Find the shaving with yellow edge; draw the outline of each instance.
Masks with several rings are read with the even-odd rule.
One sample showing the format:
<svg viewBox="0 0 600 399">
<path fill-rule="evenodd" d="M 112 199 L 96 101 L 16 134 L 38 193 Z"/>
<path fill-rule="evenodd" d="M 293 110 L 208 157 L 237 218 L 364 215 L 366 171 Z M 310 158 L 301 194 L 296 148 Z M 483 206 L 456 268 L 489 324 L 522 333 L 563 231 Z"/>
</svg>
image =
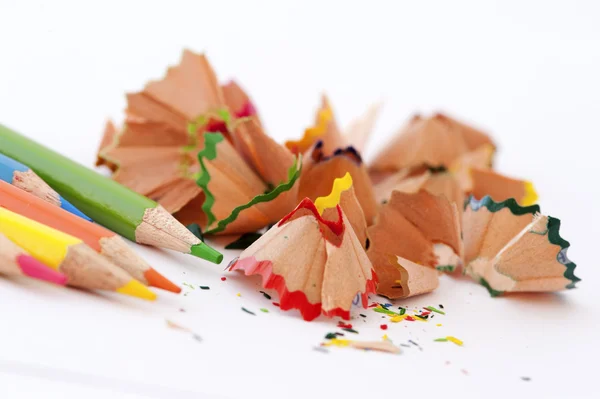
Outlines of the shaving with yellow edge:
<svg viewBox="0 0 600 399">
<path fill-rule="evenodd" d="M 306 129 L 304 135 L 301 139 L 296 141 L 292 140 L 285 142 L 285 146 L 292 151 L 299 153 L 303 153 L 309 149 L 315 141 L 325 134 L 328 124 L 333 118 L 333 113 L 330 107 L 328 106 L 318 112 L 318 121 L 316 125 Z"/>
<path fill-rule="evenodd" d="M 524 206 L 529 206 L 537 203 L 539 197 L 534 187 L 532 182 L 528 181 L 527 180 L 524 184 L 525 195 L 523 197 L 519 202 Z"/>
<path fill-rule="evenodd" d="M 325 209 L 332 208 L 336 207 L 340 202 L 342 192 L 349 189 L 352 185 L 353 181 L 351 176 L 349 172 L 345 172 L 347 173 L 341 178 L 336 178 L 334 181 L 331 193 L 327 196 L 317 198 L 314 203 L 319 213 L 322 214 Z"/>
</svg>

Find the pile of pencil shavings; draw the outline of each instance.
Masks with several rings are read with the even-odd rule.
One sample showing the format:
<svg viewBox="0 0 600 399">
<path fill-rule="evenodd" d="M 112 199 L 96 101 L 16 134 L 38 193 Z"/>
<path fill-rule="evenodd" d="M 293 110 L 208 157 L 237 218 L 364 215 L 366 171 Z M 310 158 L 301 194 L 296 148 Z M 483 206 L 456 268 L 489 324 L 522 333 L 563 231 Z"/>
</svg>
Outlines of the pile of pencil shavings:
<svg viewBox="0 0 600 399">
<path fill-rule="evenodd" d="M 98 163 L 111 167 L 115 180 L 155 200 L 185 224 L 197 224 L 205 234 L 248 234 L 272 226 L 264 235 L 252 234 L 257 239 L 232 262 L 229 270 L 242 270 L 247 274 L 261 274 L 264 286 L 278 290 L 282 309 L 298 308 L 307 321 L 321 315 L 348 317 L 352 302 L 366 304 L 366 295 L 374 291 L 389 298 L 403 298 L 430 292 L 439 286 L 439 275 L 461 269 L 486 287 L 492 295 L 523 291 L 541 292 L 572 288 L 579 279 L 572 274 L 575 266 L 565 255 L 570 244 L 559 236 L 560 220 L 540 214 L 535 190 L 530 182 L 505 176 L 491 169 L 496 146 L 487 134 L 445 115 L 414 116 L 368 165 L 361 157 L 380 108 L 373 106 L 346 130 L 339 129 L 330 103 L 324 95 L 313 124 L 299 140 L 279 144 L 266 134 L 256 107 L 235 81 L 221 86 L 206 57 L 185 50 L 180 64 L 169 69 L 164 79 L 148 83 L 142 91 L 127 95 L 126 120 L 119 130 L 109 121 L 98 154 Z"/>
</svg>

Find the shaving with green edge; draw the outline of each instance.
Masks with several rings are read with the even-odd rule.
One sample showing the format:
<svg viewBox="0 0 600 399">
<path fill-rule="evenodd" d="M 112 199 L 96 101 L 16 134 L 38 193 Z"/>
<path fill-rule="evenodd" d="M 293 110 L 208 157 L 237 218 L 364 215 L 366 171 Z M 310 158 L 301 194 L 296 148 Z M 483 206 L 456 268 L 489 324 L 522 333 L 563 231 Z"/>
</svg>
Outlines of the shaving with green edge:
<svg viewBox="0 0 600 399">
<path fill-rule="evenodd" d="M 472 196 L 465 202 L 465 209 L 469 208 L 476 213 L 480 208 L 485 208 L 493 214 L 507 208 L 514 216 L 531 215 L 534 224 L 540 218 L 546 218 L 547 222 L 544 226 L 528 227 L 527 231 L 520 234 L 525 234 L 529 233 L 547 237 L 547 242 L 560 247 L 560 251 L 556 254 L 556 261 L 566 267 L 562 276 L 570 282 L 563 287 L 569 289 L 575 288 L 575 285 L 580 279 L 574 275 L 575 264 L 568 259 L 566 254 L 570 244 L 559 235 L 560 220 L 550 216 L 544 216 L 540 214 L 540 208 L 538 205 L 524 206 L 519 205 L 513 198 L 500 202 L 495 202 L 491 197 L 486 196 L 479 200 Z M 481 275 L 473 275 L 488 291 L 493 298 L 502 295 L 506 292 L 494 286 L 494 281 Z M 510 278 L 513 278 L 504 271 L 503 274 Z M 514 279 L 516 285 L 522 280 Z"/>
<path fill-rule="evenodd" d="M 469 206 L 474 211 L 476 211 L 483 207 L 487 208 L 491 212 L 496 212 L 507 207 L 514 215 L 534 214 L 539 213 L 540 209 L 539 205 L 521 206 L 514 198 L 510 198 L 501 202 L 495 202 L 490 196 L 486 196 L 478 200 L 473 196 L 470 196 L 465 203 L 465 211 Z"/>
<path fill-rule="evenodd" d="M 210 180 L 210 176 L 205 166 L 204 159 L 213 160 L 215 159 L 217 154 L 216 149 L 216 145 L 220 142 L 224 140 L 224 136 L 220 133 L 204 133 L 205 144 L 204 149 L 198 152 L 198 159 L 200 166 L 200 174 L 196 181 L 197 185 L 201 187 L 205 195 L 205 200 L 202 205 L 202 209 L 207 217 L 207 225 L 210 226 L 216 219 L 212 211 L 212 207 L 215 201 L 214 197 L 208 188 L 208 184 Z"/>
<path fill-rule="evenodd" d="M 436 308 L 432 306 L 428 306 L 424 308 L 430 311 L 443 315 L 445 315 L 445 312 Z"/>
<path fill-rule="evenodd" d="M 206 230 L 204 234 L 214 234 L 223 231 L 228 225 L 234 221 L 242 211 L 260 203 L 272 201 L 280 194 L 291 189 L 294 185 L 300 175 L 301 169 L 301 156 L 298 156 L 295 160 L 294 164 L 289 168 L 286 182 L 281 183 L 269 192 L 258 195 L 247 203 L 234 208 L 229 216 L 221 220 L 217 221 L 217 225 L 214 228 Z M 212 208 L 215 202 L 215 198 L 208 188 L 211 178 L 204 162 L 205 159 L 210 160 L 215 159 L 217 154 L 216 147 L 218 143 L 224 140 L 223 134 L 218 133 L 205 133 L 205 145 L 203 150 L 198 153 L 198 158 L 200 165 L 200 172 L 196 182 L 202 189 L 206 197 L 204 202 L 202 208 L 207 217 L 207 225 L 210 226 L 216 221 L 216 217 L 212 212 Z"/>
</svg>

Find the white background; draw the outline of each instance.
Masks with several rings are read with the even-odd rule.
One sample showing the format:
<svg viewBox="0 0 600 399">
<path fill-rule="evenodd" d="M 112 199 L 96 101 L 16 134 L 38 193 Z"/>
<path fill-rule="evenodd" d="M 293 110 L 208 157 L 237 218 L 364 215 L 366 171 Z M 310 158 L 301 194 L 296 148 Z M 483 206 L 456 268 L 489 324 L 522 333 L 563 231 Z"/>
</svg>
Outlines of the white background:
<svg viewBox="0 0 600 399">
<path fill-rule="evenodd" d="M 221 283 L 222 268 L 187 256 L 140 247 L 139 252 L 159 270 L 176 281 L 211 286 L 210 292 L 196 289 L 181 297 L 161 292 L 156 304 L 109 294 L 93 294 L 22 280 L 0 279 L 0 398 L 152 397 L 163 398 L 220 397 L 254 398 L 423 396 L 428 397 L 596 397 L 599 304 L 597 251 L 599 232 L 598 146 L 600 99 L 600 11 L 597 1 L 510 1 L 338 1 L 153 1 L 45 2 L 0 0 L 0 121 L 91 167 L 106 117 L 121 121 L 125 92 L 140 89 L 147 80 L 161 77 L 168 65 L 176 63 L 183 48 L 207 52 L 221 80 L 235 77 L 252 94 L 270 133 L 278 139 L 298 137 L 311 121 L 322 91 L 329 93 L 339 121 L 345 126 L 375 101 L 385 101 L 368 155 L 415 111 L 444 110 L 490 132 L 501 146 L 496 165 L 504 173 L 533 180 L 539 192 L 543 211 L 564 221 L 560 233 L 573 244 L 568 256 L 579 265 L 575 273 L 583 279 L 579 289 L 557 295 L 526 295 L 492 300 L 483 288 L 465 279 L 444 278 L 434 294 L 396 303 L 417 306 L 444 304 L 448 315 L 434 319 L 439 322 L 391 324 L 387 335 L 397 343 L 415 340 L 424 349 L 407 348 L 398 356 L 336 348 L 325 354 L 312 350 L 327 332 L 336 330 L 334 321 L 303 322 L 294 311 L 282 314 L 258 292 L 258 280 L 233 275 Z M 381 339 L 380 315 L 365 309 L 366 319 L 353 320 L 359 339 Z M 178 322 L 202 335 L 201 344 L 182 332 L 166 328 L 165 317 Z M 432 341 L 445 334 L 463 338 L 465 347 Z M 241 305 L 258 312 L 256 318 L 240 311 Z M 229 250 L 224 264 L 239 253 Z"/>
</svg>

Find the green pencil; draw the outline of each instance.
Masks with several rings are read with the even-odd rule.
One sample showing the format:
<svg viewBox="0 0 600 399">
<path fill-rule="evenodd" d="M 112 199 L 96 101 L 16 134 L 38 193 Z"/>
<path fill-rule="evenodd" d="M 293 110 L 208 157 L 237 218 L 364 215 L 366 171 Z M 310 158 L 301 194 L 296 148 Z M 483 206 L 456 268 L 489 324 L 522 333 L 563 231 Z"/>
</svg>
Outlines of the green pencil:
<svg viewBox="0 0 600 399">
<path fill-rule="evenodd" d="M 218 264 L 222 261 L 223 255 L 202 242 L 163 208 L 155 202 L 126 188 L 118 183 L 59 154 L 31 140 L 0 124 L 0 152 L 28 166 L 61 195 L 96 222 L 117 233 L 133 241 L 143 244 L 167 248 L 194 255 Z"/>
</svg>

